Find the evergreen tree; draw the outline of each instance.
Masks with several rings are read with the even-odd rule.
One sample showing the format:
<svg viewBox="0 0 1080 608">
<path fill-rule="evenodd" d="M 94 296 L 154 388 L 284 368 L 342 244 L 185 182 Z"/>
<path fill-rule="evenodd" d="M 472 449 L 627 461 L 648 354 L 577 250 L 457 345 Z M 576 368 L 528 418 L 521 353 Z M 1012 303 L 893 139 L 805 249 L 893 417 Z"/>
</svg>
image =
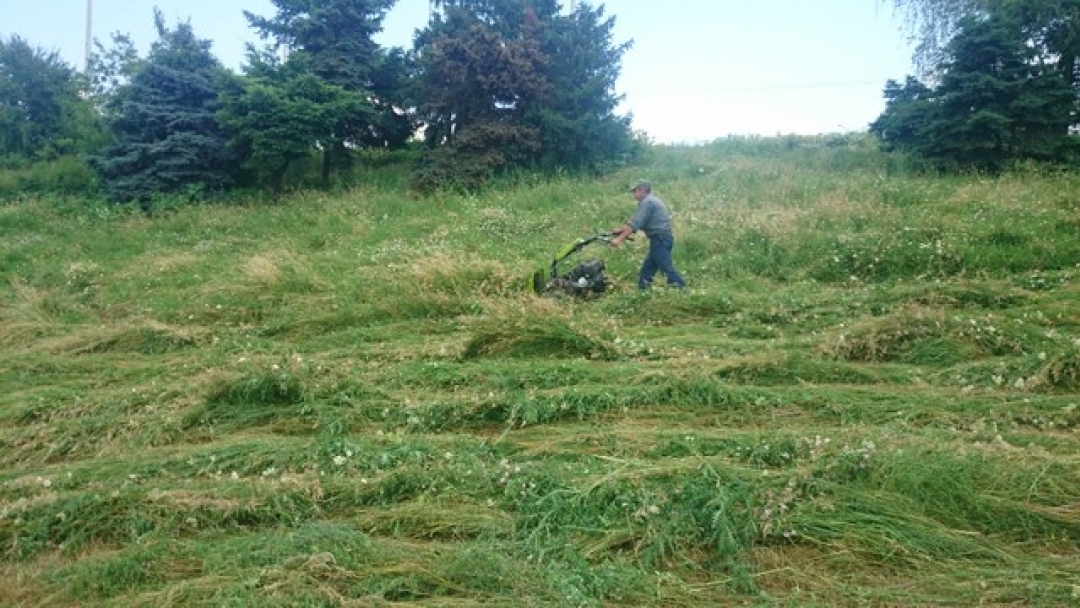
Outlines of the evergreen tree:
<svg viewBox="0 0 1080 608">
<path fill-rule="evenodd" d="M 549 31 L 542 50 L 550 60 L 545 68 L 552 92 L 550 102 L 537 114 L 536 123 L 544 141 L 542 163 L 549 168 L 576 168 L 599 169 L 607 165 L 622 162 L 637 150 L 631 131 L 631 117 L 616 115 L 616 109 L 623 98 L 614 92 L 623 54 L 630 49 L 631 43 L 614 44 L 613 38 L 614 18 L 605 18 L 604 8 L 581 4 L 574 15 L 557 18 Z"/>
<path fill-rule="evenodd" d="M 333 141 L 340 124 L 372 114 L 371 104 L 362 95 L 328 84 L 310 71 L 302 69 L 299 62 L 293 61 L 287 66 L 277 63 L 272 54 L 251 54 L 246 78 L 234 78 L 222 98 L 223 106 L 218 115 L 220 124 L 231 134 L 230 143 L 244 168 L 252 172 L 257 181 L 269 184 L 277 191 L 283 187 L 285 173 L 295 161 L 310 157 L 323 142 Z"/>
<path fill-rule="evenodd" d="M 293 133 L 293 143 L 304 139 L 315 141 L 323 153 L 322 182 L 328 184 L 334 162 L 348 162 L 348 148 L 364 146 L 397 147 L 404 145 L 413 132 L 412 120 L 403 110 L 404 94 L 402 84 L 408 74 L 408 65 L 402 53 L 386 52 L 372 38 L 381 30 L 383 19 L 396 0 L 272 0 L 277 10 L 276 16 L 265 18 L 245 12 L 248 22 L 264 37 L 283 47 L 288 52 L 288 59 L 279 63 L 264 61 L 248 73 L 257 80 L 258 94 L 265 100 L 267 95 L 282 100 L 297 100 L 297 79 L 303 81 L 299 88 L 308 92 L 304 104 L 316 103 L 315 99 L 322 98 L 331 106 L 317 110 L 318 120 L 297 122 L 291 127 L 286 127 L 283 105 L 264 106 L 254 100 L 247 102 L 252 111 L 277 109 L 266 120 L 269 129 L 286 128 Z M 312 88 L 315 83 L 301 76 L 305 72 L 315 75 L 325 89 L 316 95 Z M 270 138 L 255 136 L 248 141 L 256 146 Z M 246 130 L 258 129 L 260 120 L 252 119 Z M 263 152 L 251 150 L 251 158 L 266 157 Z M 299 132 L 311 128 L 305 135 Z"/>
<path fill-rule="evenodd" d="M 1029 37 L 1016 34 L 1023 31 L 1022 16 L 1012 11 L 1003 11 L 984 18 L 971 17 L 961 22 L 959 33 L 947 48 L 948 59 L 943 66 L 943 77 L 938 89 L 940 103 L 939 120 L 929 126 L 933 135 L 928 138 L 924 153 L 928 158 L 957 160 L 962 164 L 994 169 L 1008 161 L 1017 159 L 1056 160 L 1065 145 L 1069 126 L 1074 120 L 1075 98 L 1070 86 L 1057 69 L 1038 61 L 1038 50 L 1029 44 Z"/>
<path fill-rule="evenodd" d="M 908 76 L 903 86 L 894 80 L 888 81 L 884 90 L 886 109 L 869 127 L 870 132 L 877 135 L 884 149 L 888 151 L 903 150 L 914 150 L 926 135 L 924 129 L 931 121 L 931 115 L 936 103 L 934 99 L 935 92 L 913 76 Z"/>
<path fill-rule="evenodd" d="M 396 149 L 404 147 L 413 137 L 419 126 L 412 111 L 416 104 L 413 87 L 415 64 L 410 55 L 400 48 L 392 48 L 381 51 L 372 74 L 367 97 L 374 111 L 367 126 L 358 138 L 358 143 L 367 147 Z"/>
<path fill-rule="evenodd" d="M 891 0 L 896 7 L 905 12 L 909 23 L 918 30 L 919 44 L 916 50 L 916 61 L 925 73 L 933 74 L 945 62 L 948 45 L 959 31 L 962 20 L 1007 12 L 1017 15 L 1028 42 L 1045 63 L 1055 65 L 1067 81 L 1080 93 L 1080 6 L 1080 0 Z"/>
<path fill-rule="evenodd" d="M 415 47 L 419 68 L 420 114 L 425 124 L 425 139 L 430 149 L 423 167 L 416 174 L 415 183 L 424 190 L 449 185 L 474 189 L 493 175 L 518 168 L 569 169 L 595 168 L 626 155 L 634 146 L 628 118 L 613 114 L 619 100 L 613 91 L 621 57 L 629 45 L 612 46 L 613 19 L 603 20 L 603 10 L 584 5 L 572 15 L 561 15 L 561 7 L 553 0 L 447 0 L 438 3 L 443 11 L 417 37 Z"/>
<path fill-rule="evenodd" d="M 1022 11 L 1002 10 L 982 17 L 971 17 L 961 20 L 957 34 L 946 48 L 946 58 L 940 65 L 941 83 L 932 91 L 910 78 L 903 88 L 891 82 L 885 93 L 889 101 L 885 112 L 870 128 L 889 146 L 912 151 L 940 166 L 963 166 L 996 170 L 1015 160 L 1030 159 L 1046 161 L 1069 161 L 1075 142 L 1068 129 L 1078 120 L 1075 93 L 1064 75 L 1054 66 L 1042 61 Z"/>
<path fill-rule="evenodd" d="M 538 109 L 551 90 L 542 70 L 547 59 L 540 50 L 540 23 L 533 12 L 513 12 L 523 7 L 522 2 L 507 2 L 497 6 L 503 12 L 494 14 L 484 2 L 472 3 L 465 1 L 445 8 L 445 15 L 436 19 L 421 38 L 420 63 L 421 115 L 426 123 L 425 140 L 433 151 L 426 157 L 426 166 L 416 175 L 416 185 L 425 190 L 450 184 L 467 189 L 478 187 L 492 175 L 508 168 L 532 164 L 542 147 L 540 132 L 525 119 Z"/>
<path fill-rule="evenodd" d="M 218 91 L 225 71 L 210 50 L 210 42 L 196 37 L 189 23 L 182 23 L 172 30 L 166 29 L 161 11 L 155 11 L 155 24 L 159 38 L 153 45 L 147 59 L 140 64 L 128 83 L 116 87 L 107 103 L 107 117 L 115 142 L 89 160 L 99 174 L 110 197 L 121 202 L 136 201 L 145 206 L 156 194 L 218 189 L 231 183 L 231 159 L 227 153 L 226 140 L 215 119 L 218 108 Z"/>
</svg>

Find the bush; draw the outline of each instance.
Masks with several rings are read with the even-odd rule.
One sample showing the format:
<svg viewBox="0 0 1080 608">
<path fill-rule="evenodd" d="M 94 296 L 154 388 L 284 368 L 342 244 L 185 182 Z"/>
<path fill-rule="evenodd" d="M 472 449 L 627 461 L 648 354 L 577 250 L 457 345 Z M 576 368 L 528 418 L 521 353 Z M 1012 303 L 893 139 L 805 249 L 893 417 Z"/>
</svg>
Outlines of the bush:
<svg viewBox="0 0 1080 608">
<path fill-rule="evenodd" d="M 52 161 L 35 163 L 7 168 L 0 168 L 0 199 L 10 200 L 29 194 L 46 194 L 91 195 L 97 191 L 98 185 L 95 175 L 80 159 L 74 156 L 64 156 Z"/>
</svg>

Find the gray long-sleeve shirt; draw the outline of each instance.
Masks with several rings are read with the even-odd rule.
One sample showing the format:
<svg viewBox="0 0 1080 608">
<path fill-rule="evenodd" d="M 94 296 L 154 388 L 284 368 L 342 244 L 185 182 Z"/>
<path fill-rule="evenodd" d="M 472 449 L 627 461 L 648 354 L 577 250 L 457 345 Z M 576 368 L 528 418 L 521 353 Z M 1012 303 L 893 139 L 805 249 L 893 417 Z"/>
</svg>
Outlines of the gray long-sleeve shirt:
<svg viewBox="0 0 1080 608">
<path fill-rule="evenodd" d="M 635 213 L 629 224 L 633 231 L 643 230 L 650 239 L 658 234 L 672 234 L 670 214 L 662 201 L 651 193 L 639 202 Z"/>
</svg>

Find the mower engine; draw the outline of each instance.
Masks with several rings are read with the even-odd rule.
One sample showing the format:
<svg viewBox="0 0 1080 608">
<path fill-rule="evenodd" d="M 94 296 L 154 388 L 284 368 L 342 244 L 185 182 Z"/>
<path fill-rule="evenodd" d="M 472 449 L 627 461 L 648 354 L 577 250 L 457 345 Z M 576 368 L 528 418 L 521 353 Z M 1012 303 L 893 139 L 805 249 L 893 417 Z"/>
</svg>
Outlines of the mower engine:
<svg viewBox="0 0 1080 608">
<path fill-rule="evenodd" d="M 602 259 L 592 259 L 580 263 L 568 272 L 560 273 L 559 265 L 571 256 L 579 252 L 587 246 L 594 243 L 609 243 L 613 237 L 610 233 L 602 233 L 580 239 L 564 248 L 556 255 L 546 276 L 544 270 L 537 270 L 532 277 L 533 289 L 536 295 L 558 297 L 592 298 L 600 295 L 610 287 L 611 281 L 605 273 L 605 265 Z"/>
</svg>

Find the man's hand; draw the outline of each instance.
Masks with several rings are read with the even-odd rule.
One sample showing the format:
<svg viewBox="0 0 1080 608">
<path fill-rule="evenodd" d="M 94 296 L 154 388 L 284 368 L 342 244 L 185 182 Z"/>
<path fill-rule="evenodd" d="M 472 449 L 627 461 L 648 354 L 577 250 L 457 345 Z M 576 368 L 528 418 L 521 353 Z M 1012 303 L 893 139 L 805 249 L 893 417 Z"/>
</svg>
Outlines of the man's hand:
<svg viewBox="0 0 1080 608">
<path fill-rule="evenodd" d="M 632 227 L 628 225 L 624 225 L 611 231 L 612 236 L 614 237 L 609 243 L 610 246 L 617 249 L 625 239 L 633 232 Z"/>
</svg>

